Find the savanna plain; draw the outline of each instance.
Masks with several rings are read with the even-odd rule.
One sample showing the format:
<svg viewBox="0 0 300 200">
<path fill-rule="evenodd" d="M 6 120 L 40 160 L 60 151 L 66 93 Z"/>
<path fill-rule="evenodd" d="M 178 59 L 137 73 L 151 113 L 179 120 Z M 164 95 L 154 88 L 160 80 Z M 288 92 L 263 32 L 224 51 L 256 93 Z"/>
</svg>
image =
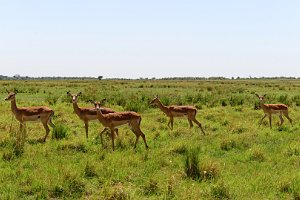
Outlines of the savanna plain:
<svg viewBox="0 0 300 200">
<path fill-rule="evenodd" d="M 300 199 L 300 80 L 264 80 L 112 80 L 6 81 L 0 81 L 0 199 L 178 199 Z M 105 106 L 118 111 L 136 111 L 142 116 L 141 129 L 145 134 L 150 149 L 146 149 L 141 138 L 134 150 L 135 136 L 127 126 L 121 127 L 115 139 L 115 151 L 112 150 L 109 134 L 104 134 L 104 144 L 101 145 L 99 133 L 104 129 L 98 120 L 91 122 L 89 128 L 89 138 L 86 139 L 84 124 L 74 112 L 71 98 L 66 94 L 69 90 L 73 93 L 83 92 L 78 98 L 78 106 L 83 107 L 93 107 L 89 100 L 107 99 Z M 46 133 L 41 123 L 26 123 L 26 131 L 19 132 L 19 123 L 12 114 L 10 102 L 4 100 L 7 96 L 6 90 L 17 91 L 16 100 L 18 107 L 47 106 L 54 110 L 53 122 L 56 126 L 55 130 L 52 129 L 45 143 L 40 140 Z M 190 128 L 186 118 L 175 118 L 173 131 L 168 128 L 168 118 L 156 107 L 148 104 L 157 95 L 164 105 L 194 105 L 198 110 L 196 118 L 201 122 L 206 135 L 196 126 Z M 293 120 L 292 126 L 286 118 L 282 126 L 278 126 L 279 119 L 278 115 L 273 115 L 273 128 L 269 128 L 268 117 L 259 127 L 259 121 L 264 115 L 255 93 L 266 94 L 266 103 L 282 103 L 289 106 L 289 115 Z"/>
</svg>

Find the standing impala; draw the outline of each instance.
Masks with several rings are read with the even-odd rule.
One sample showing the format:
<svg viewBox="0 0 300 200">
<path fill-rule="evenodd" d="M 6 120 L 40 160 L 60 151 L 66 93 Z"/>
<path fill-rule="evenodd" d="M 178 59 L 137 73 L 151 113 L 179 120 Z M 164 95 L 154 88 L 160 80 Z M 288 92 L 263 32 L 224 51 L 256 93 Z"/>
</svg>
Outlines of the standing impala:
<svg viewBox="0 0 300 200">
<path fill-rule="evenodd" d="M 191 129 L 193 126 L 193 122 L 197 124 L 200 128 L 203 134 L 205 135 L 205 133 L 200 122 L 196 120 L 195 115 L 196 117 L 197 109 L 193 106 L 174 106 L 176 105 L 168 106 L 164 106 L 161 102 L 158 97 L 156 97 L 149 103 L 152 105 L 157 105 L 161 111 L 165 113 L 169 118 L 168 126 L 172 131 L 173 129 L 173 122 L 175 117 L 187 117 L 190 127 Z"/>
<path fill-rule="evenodd" d="M 33 107 L 22 107 L 18 108 L 16 104 L 16 99 L 15 97 L 16 93 L 7 91 L 8 95 L 5 101 L 11 101 L 11 110 L 15 116 L 16 118 L 20 123 L 20 131 L 23 131 L 23 126 L 25 126 L 25 122 L 28 121 L 36 121 L 40 120 L 42 123 L 46 131 L 46 135 L 43 139 L 44 143 L 50 131 L 48 124 L 53 128 L 55 127 L 51 120 L 54 114 L 53 110 L 45 106 Z"/>
<path fill-rule="evenodd" d="M 92 107 L 87 108 L 79 107 L 77 103 L 78 98 L 82 93 L 80 92 L 76 94 L 71 94 L 69 90 L 67 93 L 72 99 L 73 107 L 74 111 L 83 122 L 84 120 L 86 134 L 86 138 L 88 138 L 88 133 L 89 121 L 96 120 L 98 119 L 96 110 Z M 109 108 L 101 108 L 102 113 L 106 114 L 110 113 L 114 113 L 115 111 Z M 107 130 L 109 129 L 105 128 L 104 129 L 101 133 L 101 134 Z M 103 98 L 102 103 L 106 100 L 104 99 Z M 118 133 L 118 130 L 116 130 L 116 133 Z"/>
<path fill-rule="evenodd" d="M 266 95 L 260 96 L 258 94 L 254 94 L 259 98 L 261 108 L 262 108 L 264 112 L 264 116 L 262 118 L 259 123 L 259 127 L 263 121 L 268 115 L 269 117 L 270 128 L 272 128 L 272 124 L 271 122 L 272 118 L 272 114 L 279 114 L 280 122 L 280 126 L 283 124 L 284 120 L 282 116 L 282 114 L 289 120 L 292 125 L 292 120 L 288 115 L 288 106 L 284 104 L 264 104 L 264 99 Z"/>
<path fill-rule="evenodd" d="M 101 104 L 101 102 L 90 101 L 94 104 L 94 105 L 96 109 L 99 122 L 105 127 L 109 128 L 111 131 L 112 145 L 113 151 L 114 149 L 114 132 L 117 126 L 128 125 L 132 131 L 136 136 L 136 140 L 134 146 L 136 149 L 136 145 L 140 136 L 142 137 L 146 148 L 148 148 L 148 147 L 144 133 L 140 130 L 141 117 L 138 113 L 134 112 L 120 112 L 105 114 L 103 114 L 101 108 L 100 110 Z M 102 139 L 102 131 L 101 134 L 101 142 L 103 146 Z"/>
</svg>

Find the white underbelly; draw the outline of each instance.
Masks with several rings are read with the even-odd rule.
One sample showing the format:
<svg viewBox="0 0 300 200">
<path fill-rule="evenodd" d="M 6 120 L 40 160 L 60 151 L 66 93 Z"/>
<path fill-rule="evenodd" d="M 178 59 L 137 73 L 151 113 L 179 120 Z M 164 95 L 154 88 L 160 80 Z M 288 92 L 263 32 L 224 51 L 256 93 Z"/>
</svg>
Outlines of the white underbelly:
<svg viewBox="0 0 300 200">
<path fill-rule="evenodd" d="M 116 127 L 119 127 L 124 126 L 129 124 L 129 121 L 127 120 L 123 120 L 125 121 L 116 121 L 112 124 Z"/>
<path fill-rule="evenodd" d="M 185 113 L 173 113 L 173 117 L 187 117 L 187 114 Z"/>
<path fill-rule="evenodd" d="M 271 113 L 273 114 L 277 114 L 283 112 L 280 110 L 275 110 L 271 109 Z"/>
<path fill-rule="evenodd" d="M 39 115 L 36 115 L 32 116 L 23 116 L 23 121 L 26 121 L 39 122 L 41 121 L 41 117 Z"/>
</svg>

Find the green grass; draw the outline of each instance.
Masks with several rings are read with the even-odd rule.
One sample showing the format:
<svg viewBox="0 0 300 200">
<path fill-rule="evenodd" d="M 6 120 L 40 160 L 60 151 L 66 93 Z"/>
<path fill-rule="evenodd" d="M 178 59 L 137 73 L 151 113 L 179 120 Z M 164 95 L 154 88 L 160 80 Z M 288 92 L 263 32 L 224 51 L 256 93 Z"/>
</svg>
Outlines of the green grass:
<svg viewBox="0 0 300 200">
<path fill-rule="evenodd" d="M 91 81 L 79 80 L 68 81 L 0 81 L 0 98 L 4 99 L 6 95 L 5 88 L 18 90 L 17 101 L 18 106 L 34 106 L 43 105 L 51 107 L 55 112 L 53 122 L 58 128 L 48 136 L 46 143 L 37 142 L 46 134 L 41 123 L 26 123 L 26 139 L 20 143 L 18 139 L 19 124 L 16 119 L 12 119 L 9 102 L 0 101 L 0 189 L 0 199 L 150 199 L 300 199 L 300 193 L 300 110 L 299 106 L 300 80 L 226 80 L 204 81 L 112 80 Z M 100 142 L 99 133 L 104 127 L 97 121 L 91 122 L 89 128 L 89 139 L 85 138 L 84 124 L 73 111 L 72 105 L 66 94 L 69 89 L 73 93 L 82 91 L 83 95 L 78 99 L 80 106 L 92 106 L 87 101 L 91 99 L 96 100 L 107 99 L 106 107 L 110 107 L 117 111 L 132 110 L 139 112 L 142 116 L 141 129 L 145 134 L 150 150 L 146 150 L 141 137 L 135 150 L 133 148 L 135 137 L 128 127 L 121 127 L 115 141 L 115 151 L 112 151 L 110 136 L 103 134 L 104 146 Z M 198 108 L 197 118 L 202 124 L 207 135 L 203 135 L 197 125 L 190 129 L 187 120 L 175 118 L 173 132 L 167 127 L 168 119 L 161 111 L 148 104 L 157 94 L 165 104 L 194 105 Z M 295 123 L 292 127 L 287 119 L 280 129 L 277 125 L 279 116 L 273 116 L 273 130 L 269 128 L 267 118 L 259 128 L 258 123 L 264 112 L 257 105 L 258 100 L 254 93 L 267 94 L 267 103 L 285 103 L 289 105 L 290 116 Z M 188 178 L 186 171 L 191 162 L 195 163 L 198 178 Z"/>
</svg>

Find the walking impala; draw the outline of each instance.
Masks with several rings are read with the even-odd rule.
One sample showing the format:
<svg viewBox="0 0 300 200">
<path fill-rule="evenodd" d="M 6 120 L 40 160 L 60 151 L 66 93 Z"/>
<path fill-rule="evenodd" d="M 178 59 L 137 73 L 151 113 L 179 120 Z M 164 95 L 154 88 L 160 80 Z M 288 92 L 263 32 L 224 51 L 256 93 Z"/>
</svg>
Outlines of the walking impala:
<svg viewBox="0 0 300 200">
<path fill-rule="evenodd" d="M 67 93 L 72 99 L 73 107 L 74 111 L 83 122 L 84 120 L 86 134 L 86 138 L 88 138 L 88 133 L 89 121 L 96 120 L 98 119 L 96 110 L 92 107 L 85 108 L 81 107 L 79 107 L 77 102 L 80 95 L 82 95 L 82 93 L 80 92 L 76 94 L 71 94 L 69 90 Z M 115 111 L 109 108 L 101 108 L 102 113 L 106 114 L 110 113 L 114 113 Z M 104 129 L 101 133 L 101 134 L 108 130 L 108 128 L 104 128 Z M 103 98 L 102 103 L 106 100 L 104 99 Z M 118 130 L 116 130 L 116 134 L 118 134 Z"/>
<path fill-rule="evenodd" d="M 16 104 L 16 93 L 7 91 L 8 95 L 5 101 L 11 101 L 11 110 L 15 116 L 16 118 L 20 123 L 20 131 L 23 131 L 23 126 L 25 126 L 25 122 L 28 121 L 36 121 L 40 120 L 42 123 L 46 132 L 46 134 L 43 140 L 45 142 L 48 135 L 50 131 L 48 124 L 53 128 L 55 127 L 51 120 L 54 114 L 53 110 L 45 106 L 33 107 L 22 107 L 18 108 Z"/>
<path fill-rule="evenodd" d="M 197 109 L 193 106 L 174 106 L 176 105 L 168 106 L 164 106 L 161 102 L 158 97 L 156 97 L 149 103 L 152 105 L 157 105 L 161 111 L 165 113 L 169 118 L 168 126 L 172 131 L 173 129 L 173 122 L 175 117 L 187 117 L 191 129 L 193 126 L 193 122 L 197 124 L 200 128 L 203 134 L 205 135 L 205 133 L 200 122 L 196 120 L 195 115 L 196 117 Z"/>
<path fill-rule="evenodd" d="M 114 132 L 117 126 L 128 125 L 132 131 L 136 136 L 136 140 L 134 146 L 136 149 L 136 145 L 140 136 L 142 137 L 146 148 L 148 148 L 148 147 L 144 133 L 140 130 L 141 117 L 138 113 L 134 112 L 119 112 L 104 114 L 101 109 L 101 102 L 90 101 L 94 104 L 94 105 L 96 109 L 99 122 L 105 127 L 109 128 L 111 131 L 112 147 L 114 151 Z M 103 146 L 102 138 L 102 134 L 103 132 L 100 133 L 101 137 L 101 142 Z"/>
<path fill-rule="evenodd" d="M 272 129 L 272 125 L 271 121 L 272 119 L 272 114 L 279 114 L 280 122 L 280 126 L 283 124 L 284 120 L 282 116 L 282 114 L 289 120 L 292 125 L 292 120 L 288 115 L 288 106 L 284 104 L 264 104 L 264 99 L 266 95 L 260 96 L 258 94 L 254 94 L 259 98 L 261 108 L 262 108 L 264 112 L 264 116 L 262 118 L 259 123 L 259 127 L 260 126 L 262 122 L 265 118 L 265 117 L 269 116 L 270 129 L 271 127 Z"/>
</svg>

